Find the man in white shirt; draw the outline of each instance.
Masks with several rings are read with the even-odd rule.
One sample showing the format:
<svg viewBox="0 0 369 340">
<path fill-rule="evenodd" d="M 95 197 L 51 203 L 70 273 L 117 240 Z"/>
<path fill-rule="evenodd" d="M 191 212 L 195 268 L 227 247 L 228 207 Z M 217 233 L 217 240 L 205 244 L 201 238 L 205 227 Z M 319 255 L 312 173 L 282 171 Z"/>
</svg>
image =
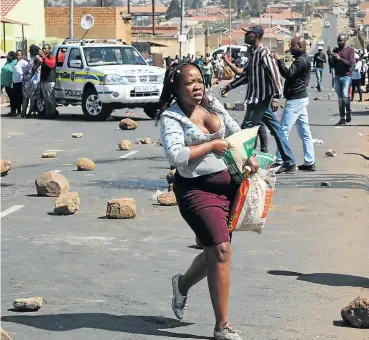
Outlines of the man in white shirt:
<svg viewBox="0 0 369 340">
<path fill-rule="evenodd" d="M 23 57 L 23 53 L 20 49 L 17 52 L 17 60 L 18 60 L 15 66 L 14 65 L 13 76 L 13 89 L 14 97 L 16 105 L 16 116 L 20 115 L 22 111 L 23 91 L 22 87 L 23 81 L 23 76 L 26 66 L 27 68 L 28 63 Z"/>
</svg>

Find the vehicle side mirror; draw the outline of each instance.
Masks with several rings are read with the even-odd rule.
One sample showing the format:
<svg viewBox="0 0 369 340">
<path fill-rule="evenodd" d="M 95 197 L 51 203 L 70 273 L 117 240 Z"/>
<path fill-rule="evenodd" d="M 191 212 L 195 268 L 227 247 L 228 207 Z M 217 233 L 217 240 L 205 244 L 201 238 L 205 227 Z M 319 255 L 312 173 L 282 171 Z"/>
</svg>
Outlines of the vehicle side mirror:
<svg viewBox="0 0 369 340">
<path fill-rule="evenodd" d="M 82 66 L 82 61 L 80 60 L 71 60 L 69 64 L 71 66 L 69 67 L 76 68 L 81 68 Z"/>
</svg>

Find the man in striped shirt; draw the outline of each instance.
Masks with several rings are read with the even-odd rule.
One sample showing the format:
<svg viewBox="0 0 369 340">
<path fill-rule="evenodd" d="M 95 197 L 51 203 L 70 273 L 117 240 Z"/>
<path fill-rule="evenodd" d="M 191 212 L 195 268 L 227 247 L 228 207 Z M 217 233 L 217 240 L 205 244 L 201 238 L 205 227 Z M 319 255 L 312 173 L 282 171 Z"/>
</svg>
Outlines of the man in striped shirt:
<svg viewBox="0 0 369 340">
<path fill-rule="evenodd" d="M 246 32 L 245 37 L 245 43 L 250 45 L 248 63 L 244 73 L 237 79 L 232 82 L 221 91 L 224 93 L 242 84 L 248 84 L 245 102 L 247 105 L 246 115 L 241 126 L 243 128 L 247 128 L 259 125 L 263 118 L 265 112 L 271 103 L 273 111 L 277 111 L 279 106 L 279 99 L 282 94 L 282 88 L 280 75 L 276 64 L 268 49 L 262 45 L 262 39 L 265 31 L 262 26 L 253 26 L 243 30 Z"/>
</svg>

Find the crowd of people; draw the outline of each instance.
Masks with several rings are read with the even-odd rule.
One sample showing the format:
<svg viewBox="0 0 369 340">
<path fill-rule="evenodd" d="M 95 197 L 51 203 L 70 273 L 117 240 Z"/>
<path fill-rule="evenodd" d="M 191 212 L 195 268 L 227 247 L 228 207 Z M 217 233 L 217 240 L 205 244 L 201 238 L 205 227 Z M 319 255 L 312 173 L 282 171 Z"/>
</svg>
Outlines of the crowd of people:
<svg viewBox="0 0 369 340">
<path fill-rule="evenodd" d="M 31 45 L 29 49 L 29 57 L 25 57 L 22 49 L 16 52 L 12 51 L 7 54 L 6 62 L 1 69 L 1 92 L 5 89 L 9 99 L 11 111 L 7 114 L 14 117 L 19 116 L 26 118 L 31 117 L 32 113 L 38 113 L 39 117 L 49 118 L 53 118 L 57 116 L 55 93 L 54 91 L 56 80 L 56 60 L 52 53 L 50 45 L 45 44 L 42 49 L 35 45 Z M 44 110 L 39 110 L 36 105 L 41 96 L 44 100 Z"/>
</svg>

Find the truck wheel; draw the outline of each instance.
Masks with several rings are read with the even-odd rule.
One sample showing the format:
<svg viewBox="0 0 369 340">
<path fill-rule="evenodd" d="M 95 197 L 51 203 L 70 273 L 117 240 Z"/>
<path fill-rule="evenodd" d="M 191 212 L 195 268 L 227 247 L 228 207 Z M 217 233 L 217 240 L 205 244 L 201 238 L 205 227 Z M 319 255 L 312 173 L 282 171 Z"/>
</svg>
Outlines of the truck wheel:
<svg viewBox="0 0 369 340">
<path fill-rule="evenodd" d="M 105 120 L 112 114 L 113 108 L 109 104 L 105 104 L 101 102 L 95 89 L 90 87 L 85 90 L 82 95 L 82 109 L 85 116 L 87 120 L 94 121 L 100 121 Z"/>
<path fill-rule="evenodd" d="M 159 108 L 160 107 L 158 103 L 151 103 L 153 104 L 149 104 L 144 107 L 144 111 L 147 116 L 152 119 L 154 119 Z"/>
</svg>

